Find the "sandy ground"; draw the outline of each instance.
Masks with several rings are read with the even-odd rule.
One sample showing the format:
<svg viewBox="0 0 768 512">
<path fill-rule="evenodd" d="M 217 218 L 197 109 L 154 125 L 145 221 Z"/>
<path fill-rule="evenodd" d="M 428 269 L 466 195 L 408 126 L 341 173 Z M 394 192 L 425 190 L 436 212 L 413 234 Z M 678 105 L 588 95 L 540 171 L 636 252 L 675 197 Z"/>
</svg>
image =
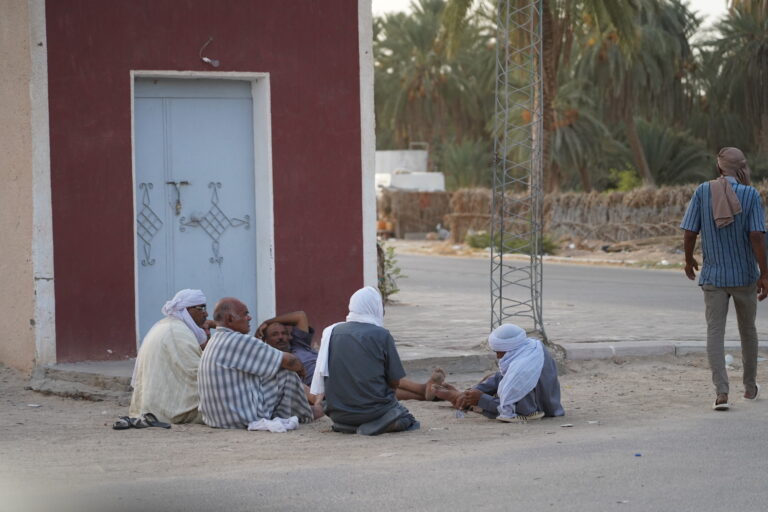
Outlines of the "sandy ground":
<svg viewBox="0 0 768 512">
<path fill-rule="evenodd" d="M 325 418 L 287 434 L 212 429 L 201 425 L 178 425 L 169 430 L 156 428 L 116 431 L 110 427 L 115 418 L 128 412 L 115 403 L 82 401 L 44 395 L 25 389 L 26 377 L 13 370 L 0 366 L 0 478 L 0 510 L 33 491 L 36 496 L 100 485 L 167 476 L 197 478 L 214 473 L 220 476 L 255 463 L 266 475 L 278 470 L 286 474 L 309 464 L 315 467 L 363 464 L 367 461 L 394 458 L 406 464 L 438 463 L 448 450 L 455 455 L 491 449 L 498 440 L 527 447 L 538 442 L 561 442 L 577 430 L 580 435 L 600 436 L 628 428 L 652 428 L 659 418 L 722 414 L 708 410 L 714 397 L 705 358 L 699 356 L 567 362 L 560 380 L 566 417 L 546 419 L 522 425 L 505 424 L 470 413 L 461 420 L 442 402 L 403 402 L 421 422 L 420 431 L 369 438 L 330 432 L 330 422 Z M 743 403 L 740 367 L 735 363 L 730 372 L 733 409 L 753 405 Z M 765 362 L 760 362 L 759 374 L 764 376 Z M 454 376 L 447 380 L 466 386 Z"/>
<path fill-rule="evenodd" d="M 677 243 L 640 246 L 627 250 L 612 252 L 603 251 L 602 247 L 612 245 L 608 242 L 597 240 L 583 240 L 576 242 L 567 241 L 561 244 L 556 254 L 544 256 L 544 260 L 587 264 L 616 265 L 645 268 L 682 268 L 684 264 L 684 255 Z M 384 244 L 395 248 L 395 254 L 420 254 L 465 257 L 488 258 L 491 252 L 486 249 L 475 249 L 463 244 L 454 244 L 447 241 L 389 239 Z M 527 259 L 526 255 L 512 256 Z M 697 259 L 701 262 L 701 256 L 697 254 Z"/>
</svg>

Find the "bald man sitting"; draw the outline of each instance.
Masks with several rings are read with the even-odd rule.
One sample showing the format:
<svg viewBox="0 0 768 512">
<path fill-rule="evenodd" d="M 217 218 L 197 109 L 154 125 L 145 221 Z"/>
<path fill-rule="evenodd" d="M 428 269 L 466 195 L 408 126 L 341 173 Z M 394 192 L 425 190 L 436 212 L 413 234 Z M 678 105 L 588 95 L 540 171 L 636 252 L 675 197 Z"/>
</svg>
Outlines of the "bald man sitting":
<svg viewBox="0 0 768 512">
<path fill-rule="evenodd" d="M 307 400 L 301 379 L 305 372 L 303 365 L 294 355 L 276 349 L 249 335 L 251 317 L 246 306 L 238 298 L 222 298 L 215 307 L 214 320 L 217 325 L 202 356 L 198 378 L 200 397 L 200 408 L 205 424 L 219 428 L 247 428 L 261 422 L 274 420 L 289 421 L 293 416 L 301 423 L 312 422 L 316 415 Z"/>
</svg>

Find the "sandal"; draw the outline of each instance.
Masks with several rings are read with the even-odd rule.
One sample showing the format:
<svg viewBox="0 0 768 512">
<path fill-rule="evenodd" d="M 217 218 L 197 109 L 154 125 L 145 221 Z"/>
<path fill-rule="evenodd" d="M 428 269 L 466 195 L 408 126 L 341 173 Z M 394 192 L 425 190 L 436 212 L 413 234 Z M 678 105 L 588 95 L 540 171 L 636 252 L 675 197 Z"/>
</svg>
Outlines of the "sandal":
<svg viewBox="0 0 768 512">
<path fill-rule="evenodd" d="M 145 428 L 149 426 L 144 422 L 142 417 L 136 418 L 132 418 L 134 417 L 128 419 L 132 428 L 140 429 Z"/>
<path fill-rule="evenodd" d="M 131 418 L 127 417 L 128 416 L 123 416 L 113 423 L 112 428 L 116 430 L 123 430 L 131 428 Z"/>
<path fill-rule="evenodd" d="M 753 397 L 747 397 L 745 392 L 744 398 L 747 400 L 753 401 L 758 399 L 760 388 L 759 384 L 756 383 L 755 386 L 756 389 Z"/>
<path fill-rule="evenodd" d="M 156 416 L 152 413 L 145 413 L 140 419 L 143 424 L 147 427 L 156 427 L 169 429 L 172 426 L 168 423 L 162 422 L 158 420 Z M 142 427 L 136 427 L 139 428 L 144 428 Z"/>
<path fill-rule="evenodd" d="M 727 400 L 727 394 L 718 394 L 718 395 L 712 407 L 713 410 L 718 411 L 725 411 L 729 410 L 730 406 L 730 405 Z M 725 395 L 725 401 L 718 403 L 722 395 Z"/>
</svg>

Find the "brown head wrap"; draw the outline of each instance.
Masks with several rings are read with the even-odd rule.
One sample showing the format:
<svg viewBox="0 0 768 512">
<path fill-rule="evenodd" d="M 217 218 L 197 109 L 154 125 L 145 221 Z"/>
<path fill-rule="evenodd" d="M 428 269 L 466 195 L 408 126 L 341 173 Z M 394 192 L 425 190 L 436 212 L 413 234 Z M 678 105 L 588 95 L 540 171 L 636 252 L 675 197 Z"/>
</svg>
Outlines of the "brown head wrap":
<svg viewBox="0 0 768 512">
<path fill-rule="evenodd" d="M 735 215 L 742 212 L 741 204 L 730 183 L 724 177 L 730 176 L 736 179 L 739 183 L 747 186 L 751 185 L 750 178 L 750 171 L 743 152 L 737 148 L 731 147 L 725 147 L 718 152 L 717 165 L 723 175 L 710 183 L 713 216 L 717 227 L 722 228 L 732 223 Z"/>
<path fill-rule="evenodd" d="M 733 147 L 724 147 L 719 151 L 717 159 L 717 164 L 724 176 L 731 176 L 737 179 L 740 184 L 747 185 L 751 185 L 750 176 L 750 170 L 747 164 L 746 159 L 743 153 L 740 149 Z"/>
</svg>

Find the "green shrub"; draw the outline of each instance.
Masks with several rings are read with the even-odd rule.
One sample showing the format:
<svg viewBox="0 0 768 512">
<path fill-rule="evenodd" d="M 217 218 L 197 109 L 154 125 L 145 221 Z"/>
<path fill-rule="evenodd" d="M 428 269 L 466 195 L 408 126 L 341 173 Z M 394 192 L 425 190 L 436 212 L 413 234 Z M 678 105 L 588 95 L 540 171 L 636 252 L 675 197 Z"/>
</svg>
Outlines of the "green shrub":
<svg viewBox="0 0 768 512">
<path fill-rule="evenodd" d="M 397 284 L 397 279 L 407 277 L 402 274 L 401 270 L 397 264 L 397 260 L 395 256 L 394 247 L 390 246 L 384 246 L 381 242 L 377 242 L 378 270 L 378 287 L 385 305 L 390 301 L 390 297 L 399 291 Z"/>
<path fill-rule="evenodd" d="M 491 243 L 491 237 L 489 233 L 485 231 L 467 234 L 464 242 L 472 248 L 484 249 L 490 247 Z M 505 253 L 517 253 L 530 254 L 530 241 L 525 239 L 509 237 L 505 241 Z M 545 235 L 541 239 L 540 254 L 556 254 L 558 247 L 554 241 Z M 494 247 L 497 252 L 502 252 L 500 244 L 500 237 L 497 233 L 495 237 Z"/>
<path fill-rule="evenodd" d="M 632 169 L 619 170 L 617 169 L 610 169 L 609 174 L 609 184 L 606 188 L 605 192 L 614 191 L 626 192 L 639 187 L 642 186 L 642 181 L 636 170 Z"/>
</svg>

